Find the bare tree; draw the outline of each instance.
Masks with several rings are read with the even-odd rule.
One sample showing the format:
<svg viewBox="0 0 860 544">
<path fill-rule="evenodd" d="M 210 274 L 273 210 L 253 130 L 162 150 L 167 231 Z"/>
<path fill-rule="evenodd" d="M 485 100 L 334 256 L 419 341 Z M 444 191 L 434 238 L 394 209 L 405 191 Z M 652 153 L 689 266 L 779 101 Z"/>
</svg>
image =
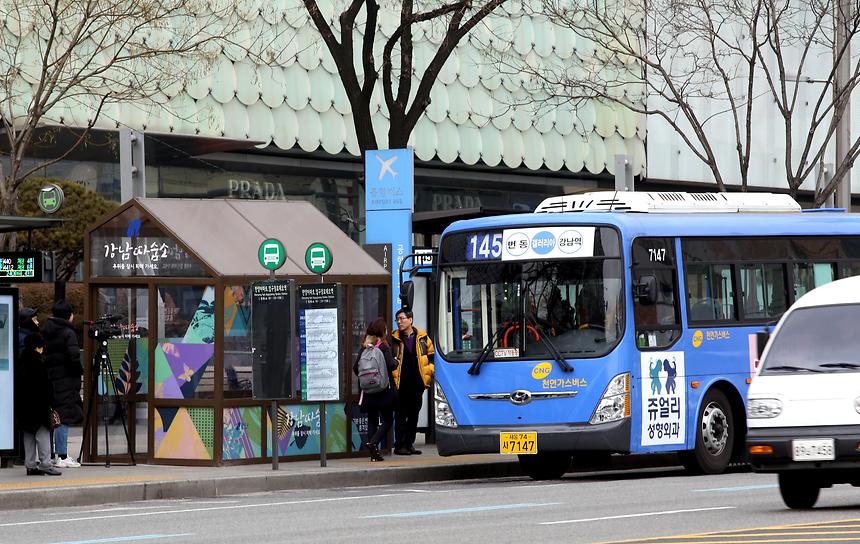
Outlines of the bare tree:
<svg viewBox="0 0 860 544">
<path fill-rule="evenodd" d="M 501 65 L 528 73 L 546 98 L 543 105 L 594 100 L 620 105 L 634 112 L 663 119 L 710 170 L 719 190 L 725 191 L 727 182 L 738 182 L 743 191 L 748 188 L 756 125 L 767 108 L 774 104 L 782 123 L 779 132 L 785 146 L 785 180 L 793 196 L 824 160 L 842 112 L 858 80 L 858 65 L 852 66 L 851 78 L 834 93 L 835 68 L 844 52 L 835 50 L 833 13 L 839 0 L 542 0 L 542 14 L 565 28 L 570 28 L 588 45 L 575 62 L 564 65 L 531 65 L 508 58 L 499 58 Z M 714 126 L 719 122 L 732 127 L 735 161 L 729 164 L 718 161 L 718 147 L 725 136 Z M 855 140 L 849 156 L 828 186 L 816 199 L 826 198 L 860 151 L 860 141 Z M 858 33 L 857 7 L 847 26 L 849 40 Z M 805 90 L 800 85 L 817 84 Z"/>
<path fill-rule="evenodd" d="M 15 215 L 18 208 L 16 193 L 23 180 L 36 171 L 66 158 L 87 141 L 105 109 L 118 104 L 140 104 L 168 99 L 180 92 L 196 71 L 198 64 L 210 61 L 225 47 L 254 47 L 260 52 L 259 38 L 248 37 L 245 43 L 232 43 L 231 33 L 241 17 L 231 3 L 198 0 L 5 0 L 0 5 L 0 120 L 5 137 L 0 158 L 0 214 Z M 39 142 L 46 126 L 69 126 L 73 131 L 72 143 L 57 155 L 33 166 L 24 161 Z M 0 245 L 15 247 L 15 238 L 3 237 Z"/>
<path fill-rule="evenodd" d="M 412 0 L 404 0 L 381 5 L 377 0 L 350 0 L 335 21 L 333 16 L 329 21 L 316 0 L 303 0 L 305 7 L 321 35 L 339 70 L 340 77 L 351 106 L 358 143 L 361 150 L 378 149 L 378 141 L 372 123 L 371 99 L 380 76 L 380 69 L 376 63 L 381 61 L 382 90 L 390 118 L 388 146 L 392 148 L 405 148 L 412 131 L 430 102 L 430 93 L 440 71 L 458 44 L 473 28 L 506 0 L 468 0 L 416 2 Z M 441 27 L 438 49 L 422 74 L 417 75 L 413 55 L 414 28 L 421 23 Z M 400 10 L 399 24 L 385 42 L 380 59 L 375 52 L 380 9 L 396 9 Z M 413 74 L 419 78 L 417 88 L 413 89 Z M 355 37 L 360 37 L 360 44 L 355 44 Z M 363 11 L 364 21 L 357 19 Z M 356 55 L 356 46 L 360 47 L 360 54 Z"/>
</svg>

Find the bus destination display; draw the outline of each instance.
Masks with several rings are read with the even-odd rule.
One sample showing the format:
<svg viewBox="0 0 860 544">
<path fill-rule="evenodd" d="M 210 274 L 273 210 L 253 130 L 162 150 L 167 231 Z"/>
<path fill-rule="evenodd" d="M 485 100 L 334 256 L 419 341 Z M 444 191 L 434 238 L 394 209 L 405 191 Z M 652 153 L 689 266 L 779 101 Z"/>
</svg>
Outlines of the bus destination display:
<svg viewBox="0 0 860 544">
<path fill-rule="evenodd" d="M 502 244 L 503 236 L 500 231 L 495 233 L 481 233 L 470 236 L 467 241 L 466 261 L 492 260 L 500 260 L 502 255 Z"/>
<path fill-rule="evenodd" d="M 0 252 L 0 282 L 20 283 L 27 282 L 40 282 L 42 278 L 42 256 L 40 252 Z"/>
</svg>

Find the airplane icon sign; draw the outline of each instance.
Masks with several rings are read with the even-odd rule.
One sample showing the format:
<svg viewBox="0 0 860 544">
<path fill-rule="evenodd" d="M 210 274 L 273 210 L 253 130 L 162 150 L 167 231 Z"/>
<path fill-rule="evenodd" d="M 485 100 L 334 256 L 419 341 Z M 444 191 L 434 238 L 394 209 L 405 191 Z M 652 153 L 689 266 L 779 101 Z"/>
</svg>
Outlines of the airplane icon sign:
<svg viewBox="0 0 860 544">
<path fill-rule="evenodd" d="M 393 178 L 396 178 L 397 172 L 393 169 L 391 165 L 397 160 L 398 156 L 394 155 L 389 158 L 385 161 L 379 154 L 375 154 L 375 158 L 380 164 L 380 170 L 378 176 L 378 180 L 382 180 L 386 173 L 389 172 Z"/>
<path fill-rule="evenodd" d="M 366 151 L 364 155 L 364 174 L 366 202 L 366 210 L 412 210 L 414 203 L 414 157 L 412 149 L 376 149 Z"/>
</svg>

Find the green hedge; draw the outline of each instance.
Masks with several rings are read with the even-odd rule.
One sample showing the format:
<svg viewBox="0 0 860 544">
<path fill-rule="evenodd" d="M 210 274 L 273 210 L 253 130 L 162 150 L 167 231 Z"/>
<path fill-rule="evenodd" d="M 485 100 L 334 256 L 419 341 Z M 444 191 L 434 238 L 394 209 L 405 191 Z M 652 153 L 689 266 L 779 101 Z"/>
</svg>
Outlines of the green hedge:
<svg viewBox="0 0 860 544">
<path fill-rule="evenodd" d="M 37 309 L 40 323 L 44 322 L 51 314 L 51 309 L 54 302 L 54 283 L 35 283 L 19 285 L 19 308 L 32 307 Z M 75 329 L 81 330 L 86 292 L 84 283 L 66 283 L 66 300 L 72 305 L 75 315 Z"/>
</svg>

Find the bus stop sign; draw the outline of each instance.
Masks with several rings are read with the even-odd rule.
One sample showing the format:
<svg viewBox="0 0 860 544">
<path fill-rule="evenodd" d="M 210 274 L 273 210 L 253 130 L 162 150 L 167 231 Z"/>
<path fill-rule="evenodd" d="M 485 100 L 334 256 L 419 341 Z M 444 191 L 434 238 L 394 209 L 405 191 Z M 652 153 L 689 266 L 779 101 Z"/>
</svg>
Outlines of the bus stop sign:
<svg viewBox="0 0 860 544">
<path fill-rule="evenodd" d="M 317 242 L 312 244 L 307 248 L 305 256 L 305 262 L 309 271 L 316 274 L 324 274 L 330 269 L 333 263 L 333 257 L 329 248 L 323 243 Z"/>
<path fill-rule="evenodd" d="M 261 266 L 267 270 L 273 271 L 278 269 L 285 263 L 286 257 L 286 251 L 282 243 L 276 239 L 266 239 L 260 246 L 258 250 L 258 260 Z"/>
</svg>

